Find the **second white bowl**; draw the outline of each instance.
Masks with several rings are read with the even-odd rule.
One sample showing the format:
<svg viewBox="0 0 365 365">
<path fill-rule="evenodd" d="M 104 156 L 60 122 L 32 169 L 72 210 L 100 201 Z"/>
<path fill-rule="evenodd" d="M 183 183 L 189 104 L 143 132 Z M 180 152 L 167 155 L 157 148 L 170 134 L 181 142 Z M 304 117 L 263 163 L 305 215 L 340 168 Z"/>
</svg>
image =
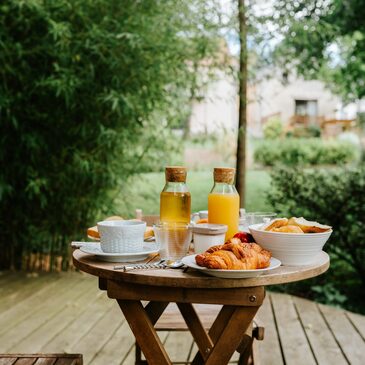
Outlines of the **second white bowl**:
<svg viewBox="0 0 365 365">
<path fill-rule="evenodd" d="M 322 251 L 322 249 L 332 233 L 332 230 L 321 233 L 289 233 L 273 232 L 260 230 L 261 224 L 249 225 L 249 229 L 256 242 L 264 248 L 272 252 L 272 256 L 280 260 L 283 265 L 307 265 L 313 262 L 317 254 Z"/>
</svg>

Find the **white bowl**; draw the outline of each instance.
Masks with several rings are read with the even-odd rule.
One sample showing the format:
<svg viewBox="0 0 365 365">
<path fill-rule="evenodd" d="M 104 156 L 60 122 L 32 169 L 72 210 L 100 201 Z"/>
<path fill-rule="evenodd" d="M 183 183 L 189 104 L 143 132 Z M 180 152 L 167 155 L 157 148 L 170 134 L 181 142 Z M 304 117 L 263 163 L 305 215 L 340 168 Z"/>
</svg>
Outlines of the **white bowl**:
<svg viewBox="0 0 365 365">
<path fill-rule="evenodd" d="M 306 265 L 310 264 L 314 261 L 317 254 L 321 252 L 325 244 L 332 233 L 332 230 L 321 233 L 289 233 L 273 232 L 260 230 L 261 224 L 249 225 L 249 229 L 256 242 L 264 248 L 272 252 L 272 256 L 280 260 L 283 265 Z"/>
<path fill-rule="evenodd" d="M 111 220 L 109 221 L 97 222 L 98 231 L 100 235 L 100 246 L 102 251 L 106 253 L 133 253 L 143 251 L 144 233 L 146 229 L 146 223 L 141 221 L 133 221 Z"/>
</svg>

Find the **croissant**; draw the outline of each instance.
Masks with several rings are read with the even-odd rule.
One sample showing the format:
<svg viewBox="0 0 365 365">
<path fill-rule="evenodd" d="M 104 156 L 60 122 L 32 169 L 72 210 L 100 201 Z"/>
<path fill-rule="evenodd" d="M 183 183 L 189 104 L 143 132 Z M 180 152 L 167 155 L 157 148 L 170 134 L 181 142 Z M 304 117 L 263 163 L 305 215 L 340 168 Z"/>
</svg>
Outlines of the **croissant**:
<svg viewBox="0 0 365 365">
<path fill-rule="evenodd" d="M 245 270 L 250 270 L 264 268 L 268 267 L 270 264 L 271 253 L 255 243 L 242 243 L 238 238 L 234 238 L 223 245 L 214 246 L 210 248 L 204 253 L 196 256 L 196 263 L 200 266 L 206 267 L 212 269 Z"/>
<path fill-rule="evenodd" d="M 279 228 L 275 228 L 271 229 L 272 232 L 287 233 L 304 233 L 302 229 L 298 226 L 294 225 L 287 225 Z"/>
</svg>

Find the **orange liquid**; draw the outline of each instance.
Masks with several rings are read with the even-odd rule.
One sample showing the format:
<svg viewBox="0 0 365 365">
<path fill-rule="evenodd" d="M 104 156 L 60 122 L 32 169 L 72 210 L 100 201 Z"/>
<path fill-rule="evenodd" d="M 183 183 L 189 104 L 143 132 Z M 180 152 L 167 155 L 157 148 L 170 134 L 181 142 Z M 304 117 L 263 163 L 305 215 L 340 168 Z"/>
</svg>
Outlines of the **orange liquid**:
<svg viewBox="0 0 365 365">
<path fill-rule="evenodd" d="M 189 192 L 162 192 L 160 196 L 160 221 L 164 223 L 190 223 L 191 209 L 191 196 Z"/>
<path fill-rule="evenodd" d="M 208 219 L 209 223 L 224 224 L 228 226 L 228 228 L 225 239 L 227 240 L 231 238 L 238 232 L 239 218 L 239 194 L 230 194 L 212 193 L 208 195 Z"/>
</svg>

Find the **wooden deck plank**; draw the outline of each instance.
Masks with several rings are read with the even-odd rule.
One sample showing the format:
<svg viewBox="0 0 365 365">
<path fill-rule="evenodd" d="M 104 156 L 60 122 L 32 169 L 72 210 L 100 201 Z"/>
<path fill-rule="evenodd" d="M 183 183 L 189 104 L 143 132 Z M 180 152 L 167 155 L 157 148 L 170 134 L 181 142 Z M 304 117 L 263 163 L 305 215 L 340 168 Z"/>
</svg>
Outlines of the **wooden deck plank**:
<svg viewBox="0 0 365 365">
<path fill-rule="evenodd" d="M 13 365 L 17 359 L 18 358 L 12 358 L 14 357 L 10 358 L 10 357 L 8 358 L 0 358 L 0 365 Z"/>
<path fill-rule="evenodd" d="M 78 360 L 65 358 L 60 358 L 56 361 L 55 365 L 76 365 L 80 362 L 76 361 Z"/>
<path fill-rule="evenodd" d="M 279 336 L 286 364 L 305 365 L 309 365 L 316 364 L 310 345 L 309 345 L 304 331 L 298 317 L 292 298 L 288 295 L 276 293 L 271 293 L 270 297 L 271 299 L 275 314 Z"/>
<path fill-rule="evenodd" d="M 334 364 L 339 365 L 345 365 L 347 362 L 341 350 L 337 345 L 336 341 L 321 314 L 316 303 L 299 297 L 292 297 L 297 308 L 298 313 L 305 331 L 314 353 L 317 362 L 322 365 L 330 365 Z"/>
<path fill-rule="evenodd" d="M 40 307 L 47 308 L 49 307 L 48 303 L 53 300 L 53 296 L 65 290 L 69 287 L 75 284 L 76 277 L 72 277 L 69 275 L 62 275 L 61 280 L 56 280 L 45 286 L 40 290 L 29 296 L 26 301 L 22 301 L 0 313 L 0 335 L 24 320 L 31 315 L 32 312 L 37 311 Z M 78 275 L 76 279 L 80 279 Z M 80 278 L 85 276 L 80 276 Z"/>
<path fill-rule="evenodd" d="M 83 354 L 85 364 L 89 364 L 90 362 L 102 348 L 111 338 L 117 330 L 123 323 L 125 320 L 123 316 L 117 303 L 113 301 L 112 307 L 95 323 L 88 333 L 85 334 L 80 340 L 76 342 L 69 348 L 67 352 L 71 352 L 73 353 L 78 352 Z"/>
<path fill-rule="evenodd" d="M 13 364 L 16 365 L 33 365 L 35 363 L 36 359 L 37 358 L 20 358 Z"/>
<path fill-rule="evenodd" d="M 363 339 L 364 341 L 365 339 L 365 316 L 358 314 L 346 311 L 346 315 L 349 319 L 350 321 L 359 333 Z"/>
<path fill-rule="evenodd" d="M 122 365 L 134 365 L 135 363 L 135 351 L 134 342 L 133 344 L 128 350 L 128 352 L 126 352 L 126 355 L 121 364 Z M 168 336 L 169 332 L 165 331 L 160 331 L 159 330 L 158 335 L 160 339 L 163 344 L 165 343 Z M 97 365 L 102 365 L 102 363 L 98 363 Z M 142 357 L 144 360 L 143 354 Z"/>
<path fill-rule="evenodd" d="M 59 276 L 53 276 L 49 277 L 43 274 L 40 278 L 27 278 L 22 282 L 19 283 L 19 285 L 14 285 L 10 284 L 12 288 L 12 291 L 5 295 L 0 293 L 0 295 L 2 298 L 0 304 L 0 317 L 5 314 L 7 310 L 15 305 L 19 305 L 22 301 L 27 300 L 31 296 L 40 291 L 47 285 L 52 285 L 55 281 L 59 279 Z"/>
<path fill-rule="evenodd" d="M 134 337 L 129 327 L 127 322 L 124 321 L 123 323 L 104 345 L 96 354 L 95 356 L 89 364 L 92 365 L 108 364 L 109 365 L 119 365 L 126 356 L 129 350 L 134 344 Z"/>
<path fill-rule="evenodd" d="M 75 318 L 73 322 L 59 334 L 48 340 L 48 342 L 43 345 L 41 349 L 42 352 L 50 352 L 61 351 L 70 352 L 69 348 L 82 337 L 91 330 L 95 322 L 97 322 L 112 306 L 114 302 L 108 299 L 105 293 L 97 289 L 96 290 L 94 300 L 90 302 L 88 306 L 85 306 L 83 313 L 79 317 Z"/>
<path fill-rule="evenodd" d="M 78 361 L 74 359 L 64 358 L 60 358 L 56 361 L 55 365 L 77 365 L 79 362 Z"/>
<path fill-rule="evenodd" d="M 175 303 L 170 303 L 158 321 L 155 326 L 159 330 L 165 330 L 171 328 L 178 331 L 183 330 L 187 330 L 187 326 Z M 194 307 L 198 314 L 201 321 L 206 329 L 209 329 L 214 321 L 220 310 L 222 306 L 218 305 L 204 304 L 193 304 Z"/>
<path fill-rule="evenodd" d="M 259 350 L 259 357 L 262 364 L 269 365 L 282 365 L 284 364 L 282 355 L 280 345 L 279 339 L 271 304 L 270 297 L 271 293 L 267 293 L 267 295 L 261 307 L 258 312 L 257 316 L 262 323 L 265 329 L 264 341 L 257 341 L 257 346 Z"/>
<path fill-rule="evenodd" d="M 11 276 L 14 276 L 14 273 L 13 272 L 9 270 L 4 270 L 6 271 L 0 271 L 0 287 L 2 282 L 5 278 L 6 279 Z"/>
<path fill-rule="evenodd" d="M 34 365 L 54 365 L 57 360 L 56 358 L 38 358 Z"/>
<path fill-rule="evenodd" d="M 332 331 L 334 335 L 344 354 L 351 365 L 363 365 L 365 361 L 365 343 L 361 336 L 355 329 L 352 324 L 347 317 L 345 311 L 323 305 L 319 305 L 319 307 L 324 316 L 326 320 L 328 325 Z"/>
<path fill-rule="evenodd" d="M 95 284 L 91 281 L 84 281 L 80 289 L 77 293 L 77 297 L 70 299 L 64 303 L 60 303 L 60 309 L 54 317 L 45 322 L 12 348 L 8 351 L 20 351 L 25 353 L 40 352 L 42 347 L 48 339 L 53 337 L 59 333 L 74 320 L 74 318 L 81 314 L 87 304 L 95 298 L 96 293 L 94 289 Z"/>
<path fill-rule="evenodd" d="M 175 332 L 170 332 L 166 340 L 165 344 L 165 348 L 172 362 L 187 362 L 189 357 L 190 351 L 193 341 L 192 335 L 187 331 L 173 331 Z"/>
<path fill-rule="evenodd" d="M 32 309 L 24 308 L 23 310 L 27 311 L 28 315 L 25 320 L 12 327 L 0 335 L 0 351 L 5 352 L 9 352 L 9 349 L 14 349 L 19 342 L 48 320 L 50 320 L 60 309 L 65 302 L 74 298 L 77 297 L 77 290 L 81 288 L 84 284 L 81 280 L 75 283 L 73 282 L 68 282 L 51 296 L 41 305 L 36 308 L 30 308 Z"/>
<path fill-rule="evenodd" d="M 23 274 L 18 277 L 13 275 L 8 277 L 7 279 L 0 282 L 0 295 L 2 299 L 0 305 L 0 311 L 6 310 L 7 306 L 7 303 L 11 303 L 12 299 L 13 298 L 20 295 L 23 291 L 27 291 L 29 287 L 36 285 L 38 281 L 46 280 L 48 276 L 34 277 L 28 277 Z"/>
</svg>

